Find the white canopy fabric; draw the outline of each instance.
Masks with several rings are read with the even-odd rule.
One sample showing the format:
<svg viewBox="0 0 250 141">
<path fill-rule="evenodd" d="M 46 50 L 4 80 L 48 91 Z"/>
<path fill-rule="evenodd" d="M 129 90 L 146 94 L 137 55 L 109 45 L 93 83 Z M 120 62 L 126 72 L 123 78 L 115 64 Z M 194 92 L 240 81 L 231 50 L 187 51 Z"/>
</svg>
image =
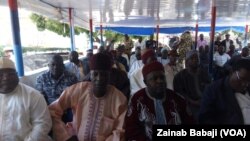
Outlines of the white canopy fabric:
<svg viewBox="0 0 250 141">
<path fill-rule="evenodd" d="M 198 21 L 199 26 L 209 26 L 211 18 L 211 6 L 212 0 L 18 0 L 19 8 L 23 8 L 41 14 L 50 18 L 65 22 L 69 21 L 68 11 L 69 7 L 74 9 L 74 15 L 75 25 L 88 29 L 89 29 L 89 20 L 92 16 L 94 26 L 99 26 L 101 22 L 103 26 L 110 27 L 115 27 L 119 26 L 124 27 L 156 27 L 157 23 L 161 27 L 178 27 L 189 26 L 194 27 L 197 20 Z M 244 26 L 249 23 L 250 0 L 216 0 L 217 14 L 217 22 L 216 26 Z M 0 5 L 8 5 L 7 0 L 0 0 Z"/>
</svg>

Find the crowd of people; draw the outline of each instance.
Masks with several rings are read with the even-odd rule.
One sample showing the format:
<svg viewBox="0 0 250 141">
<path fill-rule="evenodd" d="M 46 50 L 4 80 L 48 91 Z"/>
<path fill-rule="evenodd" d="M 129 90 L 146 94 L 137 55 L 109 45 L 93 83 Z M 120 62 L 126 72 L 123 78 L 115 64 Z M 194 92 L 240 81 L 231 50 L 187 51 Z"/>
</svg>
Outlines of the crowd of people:
<svg viewBox="0 0 250 141">
<path fill-rule="evenodd" d="M 241 52 L 236 52 L 234 43 L 228 33 L 224 41 L 216 40 L 213 51 L 201 33 L 199 40 L 194 44 L 189 32 L 185 32 L 171 46 L 171 50 L 159 47 L 152 35 L 148 41 L 143 42 L 141 37 L 136 44 L 125 34 L 123 43 L 114 50 L 109 47 L 101 47 L 98 53 L 93 54 L 93 50 L 89 49 L 84 59 L 79 59 L 78 52 L 74 51 L 69 53 L 69 64 L 64 64 L 61 55 L 55 54 L 48 63 L 48 70 L 36 78 L 36 84 L 35 89 L 20 82 L 13 62 L 9 59 L 4 57 L 0 58 L 0 112 L 0 140 L 12 141 L 92 141 L 118 141 L 122 140 L 133 141 L 152 141 L 152 125 L 212 124 L 237 124 L 241 125 L 250 124 L 250 70 L 249 47 L 242 48 Z M 209 73 L 208 67 L 209 60 L 213 60 L 213 72 Z M 212 50 L 215 58 L 210 59 L 209 54 Z"/>
</svg>

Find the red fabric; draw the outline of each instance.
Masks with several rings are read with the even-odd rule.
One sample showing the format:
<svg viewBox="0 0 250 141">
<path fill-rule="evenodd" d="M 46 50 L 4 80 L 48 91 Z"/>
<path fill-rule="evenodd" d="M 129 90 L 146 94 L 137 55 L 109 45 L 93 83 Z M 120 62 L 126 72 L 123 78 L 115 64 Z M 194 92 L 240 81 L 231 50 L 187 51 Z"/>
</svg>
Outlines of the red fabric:
<svg viewBox="0 0 250 141">
<path fill-rule="evenodd" d="M 143 55 L 142 53 L 141 57 L 143 64 L 145 64 L 148 58 L 154 56 L 155 56 L 155 52 L 151 49 L 147 50 Z"/>
<path fill-rule="evenodd" d="M 143 70 L 142 68 L 142 72 L 144 79 L 145 79 L 147 75 L 151 72 L 156 71 L 164 71 L 164 67 L 163 66 L 160 62 L 155 61 L 149 64 L 144 65 Z"/>
<path fill-rule="evenodd" d="M 112 62 L 110 56 L 106 55 L 108 54 L 100 53 L 96 53 L 98 54 L 95 54 L 91 57 L 89 62 L 90 68 L 90 70 L 110 70 L 112 66 Z"/>
<path fill-rule="evenodd" d="M 154 122 L 155 116 L 154 100 L 153 100 L 147 96 L 145 88 L 142 89 L 135 93 L 131 99 L 126 118 L 125 119 L 125 131 L 126 139 L 130 141 L 134 140 L 139 141 L 147 141 L 151 140 L 148 133 L 152 133 L 151 132 L 147 132 L 146 133 L 145 128 L 150 130 L 151 131 L 152 131 L 152 127 L 155 123 Z M 180 96 L 173 91 L 167 88 L 166 93 L 166 100 L 162 103 L 164 110 L 168 126 L 169 125 L 176 125 L 177 114 L 176 113 L 178 112 L 179 117 L 181 120 L 181 124 L 187 125 L 188 124 L 194 124 L 194 121 L 192 116 L 187 112 L 186 103 L 185 99 Z"/>
<path fill-rule="evenodd" d="M 17 11 L 18 7 L 17 2 L 17 0 L 8 0 L 10 10 L 13 11 Z"/>
</svg>

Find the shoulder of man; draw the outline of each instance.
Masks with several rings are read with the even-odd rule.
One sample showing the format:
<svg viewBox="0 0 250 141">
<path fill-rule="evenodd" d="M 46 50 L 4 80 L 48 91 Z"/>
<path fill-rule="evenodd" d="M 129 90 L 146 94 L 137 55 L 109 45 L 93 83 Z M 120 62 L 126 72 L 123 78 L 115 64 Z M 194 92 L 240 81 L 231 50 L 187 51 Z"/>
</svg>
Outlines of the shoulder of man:
<svg viewBox="0 0 250 141">
<path fill-rule="evenodd" d="M 131 98 L 132 100 L 136 100 L 140 98 L 141 96 L 142 98 L 146 96 L 146 89 L 144 88 L 140 89 L 139 91 L 135 92 L 135 93 Z"/>
<path fill-rule="evenodd" d="M 184 96 L 180 95 L 180 94 L 170 89 L 167 89 L 167 99 L 168 97 L 173 99 L 174 100 L 181 102 L 185 102 L 185 100 Z"/>
<path fill-rule="evenodd" d="M 40 98 L 43 98 L 43 96 L 39 91 L 32 87 L 25 84 L 21 82 L 20 81 L 17 87 L 20 87 L 21 93 L 22 93 L 27 96 L 29 96 L 27 95 L 31 96 L 32 99 L 38 98 L 42 97 Z"/>
</svg>

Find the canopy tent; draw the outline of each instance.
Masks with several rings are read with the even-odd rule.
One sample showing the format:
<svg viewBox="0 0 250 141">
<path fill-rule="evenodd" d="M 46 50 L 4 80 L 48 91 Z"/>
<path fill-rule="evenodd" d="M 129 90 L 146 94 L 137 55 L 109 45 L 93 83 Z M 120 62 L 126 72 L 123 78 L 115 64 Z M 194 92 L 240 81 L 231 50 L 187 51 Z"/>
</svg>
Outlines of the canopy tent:
<svg viewBox="0 0 250 141">
<path fill-rule="evenodd" d="M 19 8 L 23 8 L 59 21 L 69 23 L 69 8 L 75 9 L 74 10 L 73 14 L 75 26 L 77 26 L 89 29 L 89 20 L 93 19 L 93 26 L 97 27 L 101 24 L 104 26 L 110 27 L 118 32 L 120 32 L 126 29 L 117 27 L 128 27 L 127 29 L 144 27 L 143 29 L 149 29 L 145 27 L 151 27 L 149 30 L 143 30 L 143 35 L 153 33 L 152 28 L 156 27 L 157 23 L 160 27 L 162 33 L 176 33 L 188 29 L 193 29 L 197 20 L 201 30 L 203 30 L 204 25 L 204 31 L 208 31 L 205 27 L 210 27 L 211 15 L 211 6 L 212 0 L 17 0 L 18 2 Z M 220 27 L 221 26 L 244 26 L 248 23 L 250 23 L 249 17 L 250 7 L 250 0 L 216 0 L 215 4 L 217 8 L 216 21 L 216 26 Z M 7 0 L 0 0 L 0 5 L 8 5 Z M 139 28 L 138 31 L 130 31 L 127 33 L 138 34 Z M 176 29 L 170 32 L 168 29 Z M 171 28 L 174 27 L 183 27 L 181 28 Z M 166 29 L 165 27 L 171 27 Z"/>
<path fill-rule="evenodd" d="M 156 29 L 157 28 L 149 27 L 103 27 L 104 30 L 111 30 L 120 33 L 124 34 L 139 35 L 151 35 L 155 33 Z M 187 27 L 179 27 L 159 28 L 159 33 L 168 34 L 176 34 L 183 33 L 183 32 L 188 30 L 191 31 L 195 31 L 195 27 L 185 26 Z M 239 32 L 244 33 L 245 31 L 245 27 L 243 26 L 219 26 L 221 27 L 216 27 L 215 30 L 217 32 L 219 32 L 230 29 Z M 209 32 L 211 31 L 209 26 L 205 27 L 198 27 L 198 31 L 201 32 Z M 100 30 L 100 27 L 95 27 L 96 30 Z"/>
<path fill-rule="evenodd" d="M 214 21 L 221 18 L 224 21 L 220 25 L 218 21 L 214 26 L 216 31 L 219 31 L 227 29 L 235 29 L 241 32 L 244 32 L 244 26 L 250 23 L 249 17 L 250 9 L 250 0 L 213 0 L 214 4 L 211 0 L 14 0 L 0 0 L 0 5 L 7 5 L 10 1 L 10 9 L 12 13 L 14 22 L 12 24 L 15 30 L 14 37 L 16 60 L 20 60 L 17 66 L 22 66 L 21 45 L 17 23 L 18 19 L 16 6 L 32 11 L 61 22 L 72 23 L 75 23 L 70 27 L 77 26 L 92 30 L 93 26 L 98 28 L 101 25 L 108 29 L 108 28 L 121 33 L 147 35 L 154 33 L 156 25 L 160 26 L 159 32 L 171 34 L 176 33 L 180 33 L 186 30 L 194 30 L 194 26 L 198 21 L 199 27 L 199 31 L 204 32 L 210 31 L 210 22 L 206 22 L 207 21 Z M 216 7 L 216 16 L 211 16 L 213 12 L 211 7 Z M 73 38 L 71 38 L 71 46 L 74 43 Z M 92 41 L 90 41 L 92 49 L 93 48 Z M 90 36 L 92 36 L 92 32 L 90 32 Z M 204 25 L 201 23 L 205 21 Z M 22 72 L 18 74 L 24 74 Z"/>
</svg>

